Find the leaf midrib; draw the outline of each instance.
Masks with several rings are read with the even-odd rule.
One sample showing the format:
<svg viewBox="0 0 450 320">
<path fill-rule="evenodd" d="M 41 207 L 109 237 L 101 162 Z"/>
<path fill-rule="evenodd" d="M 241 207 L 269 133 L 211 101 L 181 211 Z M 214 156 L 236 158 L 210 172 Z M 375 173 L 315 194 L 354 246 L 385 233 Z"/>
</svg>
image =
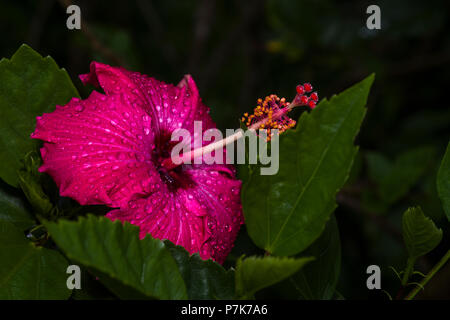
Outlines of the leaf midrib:
<svg viewBox="0 0 450 320">
<path fill-rule="evenodd" d="M 352 104 L 351 102 L 351 107 L 349 107 L 347 112 L 343 120 L 339 126 L 334 136 L 327 145 L 311 176 L 309 178 L 305 186 L 302 190 L 297 199 L 293 207 L 282 225 L 270 247 L 266 249 L 270 252 L 272 248 L 274 248 L 289 220 L 290 220 L 296 209 L 305 192 L 308 188 L 310 184 L 314 179 L 318 170 L 321 166 L 325 157 L 329 151 L 330 147 L 334 142 L 343 125 L 347 120 L 356 103 L 354 100 Z M 331 100 L 328 104 L 331 105 Z"/>
</svg>

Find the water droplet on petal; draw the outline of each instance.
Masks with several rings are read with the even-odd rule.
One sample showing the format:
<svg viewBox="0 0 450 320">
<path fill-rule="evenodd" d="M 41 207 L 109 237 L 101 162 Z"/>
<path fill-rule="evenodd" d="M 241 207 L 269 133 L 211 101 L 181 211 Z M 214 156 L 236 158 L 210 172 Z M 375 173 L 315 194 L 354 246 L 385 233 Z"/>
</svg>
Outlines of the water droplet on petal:
<svg viewBox="0 0 450 320">
<path fill-rule="evenodd" d="M 128 203 L 129 207 L 133 209 L 136 208 L 137 204 L 136 205 L 136 201 L 130 200 Z"/>
</svg>

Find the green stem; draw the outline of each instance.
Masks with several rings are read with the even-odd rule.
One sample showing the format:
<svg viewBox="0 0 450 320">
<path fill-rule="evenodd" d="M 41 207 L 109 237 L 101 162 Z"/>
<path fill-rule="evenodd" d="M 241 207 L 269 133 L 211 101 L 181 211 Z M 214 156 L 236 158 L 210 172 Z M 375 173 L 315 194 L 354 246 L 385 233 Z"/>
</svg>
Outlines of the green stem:
<svg viewBox="0 0 450 320">
<path fill-rule="evenodd" d="M 420 290 L 422 288 L 428 283 L 431 279 L 445 264 L 450 258 L 450 250 L 447 251 L 447 252 L 442 258 L 432 269 L 420 283 L 420 286 L 416 286 L 405 298 L 405 300 L 412 300 L 417 294 Z"/>
<path fill-rule="evenodd" d="M 407 264 L 406 269 L 405 269 L 401 284 L 402 284 L 403 287 L 407 285 L 408 281 L 408 280 L 410 276 L 413 271 L 414 266 L 415 262 L 415 259 L 409 258 L 408 257 Z"/>
</svg>

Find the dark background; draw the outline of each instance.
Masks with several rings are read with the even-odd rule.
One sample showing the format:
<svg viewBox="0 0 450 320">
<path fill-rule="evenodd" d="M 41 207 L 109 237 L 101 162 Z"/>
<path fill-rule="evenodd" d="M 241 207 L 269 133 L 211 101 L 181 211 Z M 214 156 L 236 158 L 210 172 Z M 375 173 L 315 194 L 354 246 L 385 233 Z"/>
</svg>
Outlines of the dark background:
<svg viewBox="0 0 450 320">
<path fill-rule="evenodd" d="M 444 238 L 438 248 L 418 262 L 417 269 L 426 272 L 437 262 L 449 246 L 450 231 L 436 192 L 435 182 L 437 170 L 449 139 L 450 111 L 448 103 L 450 60 L 450 12 L 446 1 L 431 0 L 425 1 L 398 0 L 382 1 L 281 0 L 217 1 L 212 0 L 186 1 L 175 0 L 153 1 L 73 1 L 81 7 L 83 31 L 66 29 L 66 5 L 71 1 L 41 0 L 16 1 L 0 0 L 0 57 L 9 57 L 25 42 L 43 55 L 50 55 L 67 70 L 83 96 L 88 92 L 77 78 L 78 74 L 88 73 L 90 61 L 95 60 L 141 72 L 167 82 L 177 83 L 186 72 L 192 74 L 198 85 L 202 96 L 219 128 L 237 128 L 240 115 L 253 109 L 257 98 L 273 93 L 292 99 L 297 83 L 311 82 L 321 97 L 330 97 L 375 71 L 376 78 L 368 103 L 368 112 L 357 141 L 361 150 L 348 183 L 338 196 L 339 207 L 336 212 L 342 243 L 342 270 L 338 290 L 345 299 L 382 298 L 383 294 L 369 292 L 366 288 L 366 266 L 378 264 L 382 271 L 382 288 L 395 296 L 400 284 L 389 265 L 401 271 L 405 266 L 406 256 L 401 237 L 401 214 L 408 206 L 419 205 L 444 231 Z M 377 168 L 383 169 L 386 159 L 392 161 L 405 152 L 412 152 L 416 177 L 401 197 L 387 203 L 382 199 Z M 426 291 L 419 298 L 450 299 L 450 264 L 428 284 Z M 371 4 L 380 5 L 382 19 L 381 30 L 367 30 L 366 25 L 366 7 Z M 254 250 L 243 231 L 229 259 L 233 261 L 242 250 Z"/>
</svg>

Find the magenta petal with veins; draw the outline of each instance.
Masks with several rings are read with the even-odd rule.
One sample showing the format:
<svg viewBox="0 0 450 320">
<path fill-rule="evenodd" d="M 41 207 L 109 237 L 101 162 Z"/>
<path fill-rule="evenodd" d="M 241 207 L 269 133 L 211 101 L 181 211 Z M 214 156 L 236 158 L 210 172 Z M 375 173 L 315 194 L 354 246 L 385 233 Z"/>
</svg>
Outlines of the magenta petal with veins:
<svg viewBox="0 0 450 320">
<path fill-rule="evenodd" d="M 85 100 L 74 98 L 65 106 L 57 106 L 55 111 L 37 118 L 36 130 L 30 136 L 45 141 L 41 152 L 44 163 L 39 170 L 52 176 L 60 189 L 61 195 L 73 198 L 84 205 L 101 204 L 117 208 L 106 215 L 113 220 L 118 219 L 139 226 L 141 239 L 148 233 L 159 239 L 167 239 L 183 247 L 191 253 L 198 252 L 203 259 L 211 258 L 222 264 L 232 247 L 243 220 L 240 193 L 241 182 L 235 178 L 235 169 L 228 165 L 182 165 L 169 171 L 161 167 L 162 160 L 170 156 L 171 146 L 170 139 L 173 131 L 178 128 L 187 129 L 193 137 L 195 121 L 202 121 L 202 131 L 216 127 L 208 113 L 208 108 L 202 103 L 195 82 L 188 75 L 176 86 L 164 83 L 136 72 L 92 62 L 90 74 L 80 75 L 81 81 L 102 87 L 105 94 L 95 91 Z"/>
</svg>

